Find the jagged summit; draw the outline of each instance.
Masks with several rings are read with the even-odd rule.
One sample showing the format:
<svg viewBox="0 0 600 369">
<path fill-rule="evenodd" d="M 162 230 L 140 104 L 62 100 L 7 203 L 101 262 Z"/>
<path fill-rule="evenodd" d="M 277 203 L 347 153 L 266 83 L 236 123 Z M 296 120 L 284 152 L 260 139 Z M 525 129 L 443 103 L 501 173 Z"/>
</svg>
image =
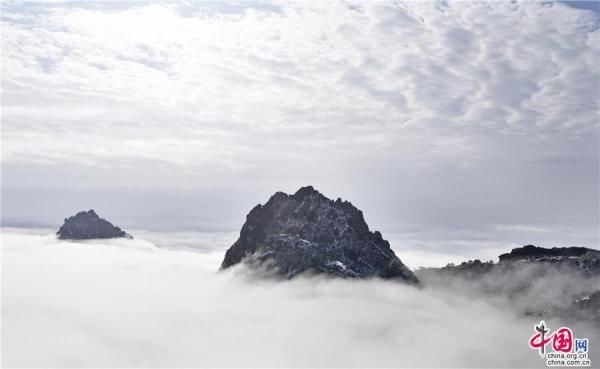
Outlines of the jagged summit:
<svg viewBox="0 0 600 369">
<path fill-rule="evenodd" d="M 343 277 L 360 278 L 375 277 L 400 279 L 417 283 L 416 277 L 398 258 L 379 232 L 371 232 L 363 217 L 363 213 L 349 202 L 338 199 L 334 201 L 326 197 L 311 186 L 304 186 L 291 196 L 281 191 L 276 193 L 264 204 L 255 206 L 247 216 L 239 238 L 227 252 L 221 266 L 222 270 L 243 261 L 252 266 L 260 266 L 282 276 L 290 278 L 303 273 L 321 273 Z"/>
<path fill-rule="evenodd" d="M 92 239 L 102 239 L 123 237 L 132 238 L 132 236 L 128 234 L 120 228 L 115 226 L 108 221 L 99 217 L 93 209 L 86 211 L 80 211 L 75 215 L 64 219 L 64 223 L 56 233 L 59 239 L 71 239 L 75 240 Z"/>
<path fill-rule="evenodd" d="M 309 185 L 310 186 L 305 186 L 300 188 L 293 196 L 294 199 L 298 201 L 302 201 L 306 196 L 309 196 L 314 194 L 323 195 L 319 192 Z"/>
</svg>

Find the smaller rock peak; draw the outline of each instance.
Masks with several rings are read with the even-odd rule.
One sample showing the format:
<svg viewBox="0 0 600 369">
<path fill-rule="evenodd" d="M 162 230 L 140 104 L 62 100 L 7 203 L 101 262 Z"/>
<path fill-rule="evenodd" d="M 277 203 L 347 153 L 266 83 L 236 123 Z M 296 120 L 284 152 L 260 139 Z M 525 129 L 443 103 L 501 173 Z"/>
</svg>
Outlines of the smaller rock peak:
<svg viewBox="0 0 600 369">
<path fill-rule="evenodd" d="M 77 212 L 76 215 L 64 219 L 64 223 L 57 232 L 58 238 L 61 239 L 82 240 L 87 239 L 101 239 L 122 237 L 133 238 L 129 234 L 98 215 L 92 208 L 91 210 Z"/>
<path fill-rule="evenodd" d="M 305 197 L 315 194 L 320 194 L 318 191 L 313 188 L 313 186 L 309 185 L 307 186 L 301 187 L 293 196 L 294 199 L 298 201 L 302 201 Z"/>
</svg>

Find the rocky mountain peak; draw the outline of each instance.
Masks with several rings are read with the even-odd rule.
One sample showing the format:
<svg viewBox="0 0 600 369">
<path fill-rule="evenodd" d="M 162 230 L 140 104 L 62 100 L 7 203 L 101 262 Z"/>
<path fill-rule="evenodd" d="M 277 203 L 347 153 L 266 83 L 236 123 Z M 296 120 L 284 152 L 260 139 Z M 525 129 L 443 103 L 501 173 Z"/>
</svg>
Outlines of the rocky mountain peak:
<svg viewBox="0 0 600 369">
<path fill-rule="evenodd" d="M 92 209 L 85 211 L 81 211 L 70 217 L 64 219 L 64 223 L 57 232 L 58 239 L 71 239 L 75 240 L 92 239 L 100 239 L 124 237 L 133 238 L 120 228 L 115 226 L 108 221 L 102 218 Z"/>
<path fill-rule="evenodd" d="M 292 195 L 277 191 L 264 205 L 258 205 L 250 211 L 241 230 L 239 238 L 226 253 L 221 268 L 224 269 L 242 262 L 252 266 L 261 266 L 279 275 L 290 278 L 303 273 L 320 273 L 344 277 L 361 278 L 371 277 L 396 278 L 416 283 L 416 278 L 394 253 L 387 241 L 383 239 L 380 232 L 371 232 L 363 217 L 363 213 L 349 202 L 338 199 L 334 201 L 326 197 L 311 186 L 304 186 Z"/>
</svg>

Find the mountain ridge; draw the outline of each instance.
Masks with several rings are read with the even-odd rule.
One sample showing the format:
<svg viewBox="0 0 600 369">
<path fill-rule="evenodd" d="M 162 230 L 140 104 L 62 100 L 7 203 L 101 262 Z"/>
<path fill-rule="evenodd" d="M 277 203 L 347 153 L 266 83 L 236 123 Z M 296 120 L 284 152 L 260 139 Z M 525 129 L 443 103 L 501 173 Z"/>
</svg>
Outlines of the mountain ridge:
<svg viewBox="0 0 600 369">
<path fill-rule="evenodd" d="M 362 212 L 348 201 L 329 199 L 311 186 L 304 186 L 291 195 L 281 192 L 275 192 L 264 205 L 258 204 L 248 214 L 237 241 L 228 249 L 221 265 L 222 270 L 243 262 L 249 266 L 266 268 L 274 274 L 288 278 L 307 273 L 324 274 L 348 278 L 361 278 L 378 277 L 386 279 L 399 279 L 412 283 L 418 283 L 417 279 L 395 254 L 388 243 L 378 231 L 371 232 L 365 220 Z"/>
</svg>

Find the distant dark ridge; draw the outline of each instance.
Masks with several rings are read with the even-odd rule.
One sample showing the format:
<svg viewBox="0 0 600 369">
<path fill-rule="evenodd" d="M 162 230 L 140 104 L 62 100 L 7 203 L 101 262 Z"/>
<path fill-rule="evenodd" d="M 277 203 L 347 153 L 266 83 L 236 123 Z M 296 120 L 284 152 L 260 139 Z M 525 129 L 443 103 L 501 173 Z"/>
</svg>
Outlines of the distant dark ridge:
<svg viewBox="0 0 600 369">
<path fill-rule="evenodd" d="M 594 253 L 600 255 L 600 251 L 584 247 L 561 247 L 545 248 L 532 245 L 527 245 L 525 246 L 512 249 L 510 253 L 504 253 L 499 256 L 499 261 L 513 261 L 533 258 L 550 257 L 557 257 L 555 256 L 567 257 L 571 256 L 575 257 L 579 257 L 587 253 Z"/>
</svg>

